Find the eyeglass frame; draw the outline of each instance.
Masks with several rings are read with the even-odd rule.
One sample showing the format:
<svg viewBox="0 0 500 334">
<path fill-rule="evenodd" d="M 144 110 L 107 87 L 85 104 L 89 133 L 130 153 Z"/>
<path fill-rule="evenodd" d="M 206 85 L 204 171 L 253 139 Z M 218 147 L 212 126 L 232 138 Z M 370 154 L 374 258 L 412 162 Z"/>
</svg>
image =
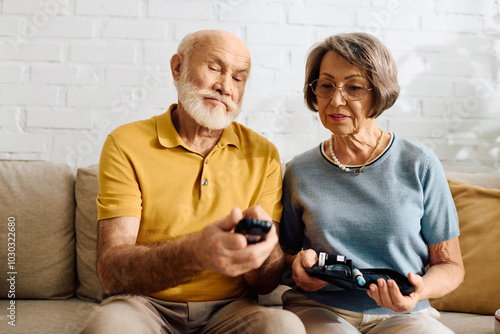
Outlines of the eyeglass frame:
<svg viewBox="0 0 500 334">
<path fill-rule="evenodd" d="M 374 88 L 368 88 L 364 86 L 361 85 L 361 87 L 366 93 L 361 98 L 357 99 L 351 99 L 345 96 L 344 93 L 344 86 L 337 86 L 328 80 L 324 79 L 316 79 L 307 85 L 311 88 L 311 89 L 314 94 L 318 97 L 324 98 L 328 98 L 334 95 L 336 90 L 340 88 L 341 94 L 346 100 L 353 101 L 358 101 L 363 99 L 368 93 L 370 91 L 374 90 Z M 331 83 L 333 87 L 332 94 L 328 96 L 321 96 L 317 95 L 317 94 L 313 88 L 314 81 L 315 82 L 321 81 L 319 80 L 325 81 Z"/>
</svg>

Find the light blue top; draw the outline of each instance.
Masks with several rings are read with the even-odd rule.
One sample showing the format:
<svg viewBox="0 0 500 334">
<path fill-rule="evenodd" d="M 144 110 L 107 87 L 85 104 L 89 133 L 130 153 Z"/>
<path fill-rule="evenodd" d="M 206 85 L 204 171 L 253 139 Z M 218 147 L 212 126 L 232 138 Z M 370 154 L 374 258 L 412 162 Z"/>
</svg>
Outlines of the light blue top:
<svg viewBox="0 0 500 334">
<path fill-rule="evenodd" d="M 284 179 L 283 200 L 284 207 L 281 228 L 281 244 L 286 249 L 294 252 L 311 248 L 318 252 L 325 252 L 343 255 L 352 260 L 354 268 L 389 268 L 406 275 L 410 272 L 423 275 L 428 264 L 428 246 L 457 237 L 459 233 L 457 214 L 442 166 L 431 148 L 394 136 L 391 145 L 382 156 L 365 167 L 361 175 L 343 171 L 322 153 L 321 145 L 294 158 L 287 165 Z M 395 313 L 388 309 L 377 306 L 364 290 L 340 291 L 331 284 L 315 292 L 300 291 L 305 295 L 321 303 L 346 310 L 370 314 Z M 429 306 L 428 299 L 419 302 L 413 311 L 420 310 Z"/>
</svg>

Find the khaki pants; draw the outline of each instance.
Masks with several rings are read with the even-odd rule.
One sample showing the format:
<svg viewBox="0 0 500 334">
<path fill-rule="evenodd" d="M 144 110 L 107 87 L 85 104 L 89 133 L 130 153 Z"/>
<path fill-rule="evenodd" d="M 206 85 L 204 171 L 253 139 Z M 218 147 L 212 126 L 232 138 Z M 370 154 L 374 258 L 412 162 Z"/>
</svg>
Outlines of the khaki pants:
<svg viewBox="0 0 500 334">
<path fill-rule="evenodd" d="M 304 324 L 308 334 L 342 333 L 351 334 L 367 333 L 368 334 L 391 334 L 395 333 L 414 334 L 447 334 L 453 332 L 437 320 L 440 316 L 438 311 L 431 307 L 421 311 L 410 313 L 404 313 L 377 315 L 366 314 L 348 311 L 324 305 L 309 298 L 298 292 L 290 291 L 284 292 L 283 299 L 284 308 L 298 315 Z"/>
<path fill-rule="evenodd" d="M 291 312 L 280 309 L 256 305 L 252 300 L 246 298 L 218 301 L 177 303 L 165 301 L 153 298 L 133 295 L 117 295 L 104 300 L 101 305 L 96 307 L 90 316 L 82 333 L 118 333 L 122 334 L 163 333 L 254 333 L 263 334 L 290 333 L 304 334 L 305 330 L 299 318 Z"/>
</svg>

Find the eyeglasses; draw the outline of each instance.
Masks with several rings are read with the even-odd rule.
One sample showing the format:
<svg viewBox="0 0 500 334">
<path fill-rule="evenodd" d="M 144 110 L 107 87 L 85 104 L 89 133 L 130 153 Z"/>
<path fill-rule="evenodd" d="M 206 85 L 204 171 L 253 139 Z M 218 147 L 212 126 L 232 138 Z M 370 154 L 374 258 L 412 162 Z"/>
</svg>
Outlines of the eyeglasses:
<svg viewBox="0 0 500 334">
<path fill-rule="evenodd" d="M 335 86 L 334 84 L 327 80 L 320 79 L 316 79 L 309 84 L 314 94 L 319 97 L 326 98 L 332 96 L 337 88 L 341 89 L 341 93 L 344 98 L 353 101 L 357 101 L 363 99 L 369 91 L 373 90 L 373 88 L 368 88 L 358 83 L 347 83 L 340 87 Z"/>
</svg>

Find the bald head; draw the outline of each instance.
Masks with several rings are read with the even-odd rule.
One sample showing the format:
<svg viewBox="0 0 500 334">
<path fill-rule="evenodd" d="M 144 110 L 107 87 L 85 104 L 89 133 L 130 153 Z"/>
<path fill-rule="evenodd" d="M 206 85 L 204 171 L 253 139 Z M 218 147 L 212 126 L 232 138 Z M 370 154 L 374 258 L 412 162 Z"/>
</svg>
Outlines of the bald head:
<svg viewBox="0 0 500 334">
<path fill-rule="evenodd" d="M 222 45 L 234 54 L 238 54 L 243 57 L 247 57 L 250 63 L 250 52 L 244 42 L 235 35 L 229 32 L 222 30 L 203 30 L 191 33 L 184 37 L 178 46 L 177 53 L 183 56 L 185 61 L 189 62 L 192 56 L 192 53 L 197 50 L 205 50 L 208 48 L 220 46 Z"/>
</svg>

